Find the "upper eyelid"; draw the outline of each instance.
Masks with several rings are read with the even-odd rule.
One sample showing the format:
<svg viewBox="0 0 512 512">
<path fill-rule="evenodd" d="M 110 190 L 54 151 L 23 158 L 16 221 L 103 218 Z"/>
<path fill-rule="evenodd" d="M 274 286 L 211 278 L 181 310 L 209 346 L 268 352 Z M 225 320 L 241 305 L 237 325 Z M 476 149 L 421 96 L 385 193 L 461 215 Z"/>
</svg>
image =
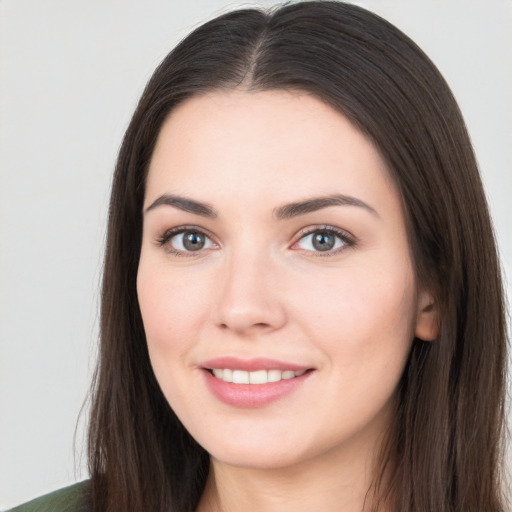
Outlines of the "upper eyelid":
<svg viewBox="0 0 512 512">
<path fill-rule="evenodd" d="M 188 231 L 199 233 L 209 240 L 213 245 L 218 247 L 218 244 L 215 240 L 215 238 L 208 234 L 207 230 L 205 230 L 196 226 L 178 226 L 166 230 L 160 235 L 155 238 L 155 243 L 159 248 L 163 248 L 168 253 L 177 257 L 199 257 L 203 254 L 205 249 L 210 249 L 212 248 L 202 248 L 196 251 L 190 251 L 178 249 L 172 246 L 171 240 L 176 236 L 184 233 Z"/>
<path fill-rule="evenodd" d="M 213 241 L 216 239 L 208 230 L 192 225 L 182 225 L 184 226 L 179 226 L 171 228 L 164 230 L 162 234 L 157 237 L 159 240 L 164 239 L 169 239 L 176 235 L 183 233 L 187 231 L 195 231 L 204 235 Z"/>
<path fill-rule="evenodd" d="M 312 225 L 300 229 L 292 238 L 291 247 L 297 243 L 303 238 L 316 232 L 330 232 L 344 240 L 348 240 L 351 244 L 355 244 L 357 242 L 357 238 L 345 229 L 330 225 Z M 215 245 L 219 246 L 221 245 L 210 231 L 196 225 L 184 225 L 166 229 L 162 234 L 157 237 L 157 241 L 163 244 L 171 239 L 172 237 L 187 231 L 196 231 L 202 234 L 211 240 Z"/>
<path fill-rule="evenodd" d="M 354 244 L 358 239 L 347 230 L 330 225 L 318 225 L 316 226 L 311 226 L 301 229 L 295 236 L 294 244 L 299 240 L 305 236 L 312 234 L 316 232 L 329 232 L 333 233 L 338 236 L 349 240 Z"/>
<path fill-rule="evenodd" d="M 329 225 L 325 225 L 323 226 L 311 226 L 300 231 L 296 236 L 294 240 L 290 245 L 290 250 L 301 251 L 311 255 L 311 257 L 318 257 L 323 258 L 335 256 L 353 247 L 358 243 L 358 239 L 349 232 L 341 228 Z M 297 248 L 294 249 L 294 246 L 298 245 L 304 238 L 317 232 L 328 232 L 333 234 L 341 240 L 343 244 L 342 247 L 335 248 L 324 251 L 317 251 L 309 249 Z"/>
</svg>

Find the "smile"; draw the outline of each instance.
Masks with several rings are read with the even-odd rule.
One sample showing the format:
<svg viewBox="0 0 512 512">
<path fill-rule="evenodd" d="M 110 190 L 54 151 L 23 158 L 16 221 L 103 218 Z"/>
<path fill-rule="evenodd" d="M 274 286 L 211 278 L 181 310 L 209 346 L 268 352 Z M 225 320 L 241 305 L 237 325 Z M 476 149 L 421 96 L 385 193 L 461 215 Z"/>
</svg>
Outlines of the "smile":
<svg viewBox="0 0 512 512">
<path fill-rule="evenodd" d="M 243 359 L 235 357 L 219 357 L 202 363 L 200 366 L 206 387 L 215 398 L 227 405 L 238 408 L 258 408 L 267 406 L 276 401 L 285 399 L 288 395 L 293 395 L 306 386 L 316 372 L 314 368 L 303 365 L 271 359 L 263 358 Z"/>
<path fill-rule="evenodd" d="M 215 368 L 210 371 L 216 378 L 228 383 L 241 384 L 267 384 L 295 378 L 304 374 L 307 370 L 301 370 L 297 371 L 289 370 L 269 369 L 271 370 L 262 369 L 254 371 L 236 370 L 226 368 L 224 369 L 219 369 Z"/>
</svg>

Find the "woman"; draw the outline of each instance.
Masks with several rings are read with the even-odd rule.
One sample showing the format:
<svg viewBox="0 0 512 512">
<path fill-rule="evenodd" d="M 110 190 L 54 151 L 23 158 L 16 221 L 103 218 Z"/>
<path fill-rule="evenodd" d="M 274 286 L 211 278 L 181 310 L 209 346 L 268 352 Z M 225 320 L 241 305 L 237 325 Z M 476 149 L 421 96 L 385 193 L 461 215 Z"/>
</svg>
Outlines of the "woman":
<svg viewBox="0 0 512 512">
<path fill-rule="evenodd" d="M 224 15 L 198 28 L 162 62 L 148 84 L 125 135 L 114 176 L 103 286 L 100 359 L 95 381 L 89 439 L 91 481 L 38 503 L 94 511 L 342 510 L 347 511 L 503 511 L 500 476 L 505 360 L 505 333 L 502 291 L 492 229 L 474 156 L 458 106 L 441 76 L 425 55 L 395 27 L 361 8 L 334 2 L 302 2 L 267 13 L 249 9 Z"/>
</svg>

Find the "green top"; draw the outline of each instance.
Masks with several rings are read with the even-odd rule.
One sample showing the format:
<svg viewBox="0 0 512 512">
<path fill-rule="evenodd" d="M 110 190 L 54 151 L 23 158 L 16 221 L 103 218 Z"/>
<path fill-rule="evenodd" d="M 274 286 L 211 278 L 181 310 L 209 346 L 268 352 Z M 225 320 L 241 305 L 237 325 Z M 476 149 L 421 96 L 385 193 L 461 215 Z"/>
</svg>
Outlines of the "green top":
<svg viewBox="0 0 512 512">
<path fill-rule="evenodd" d="M 88 481 L 83 481 L 35 499 L 29 502 L 12 509 L 6 512 L 87 512 L 85 501 L 85 494 L 88 487 Z"/>
</svg>

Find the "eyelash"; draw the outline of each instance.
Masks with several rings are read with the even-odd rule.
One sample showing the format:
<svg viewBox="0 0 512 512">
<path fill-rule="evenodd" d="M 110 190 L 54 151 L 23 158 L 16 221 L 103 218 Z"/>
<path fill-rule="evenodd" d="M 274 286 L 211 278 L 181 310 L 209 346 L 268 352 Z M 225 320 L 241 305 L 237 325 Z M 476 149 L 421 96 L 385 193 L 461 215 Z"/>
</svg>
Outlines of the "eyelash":
<svg viewBox="0 0 512 512">
<path fill-rule="evenodd" d="M 327 257 L 336 255 L 345 250 L 355 245 L 357 241 L 354 236 L 344 230 L 328 225 L 305 228 L 298 233 L 296 240 L 291 247 L 295 246 L 302 240 L 308 236 L 317 233 L 321 233 L 333 235 L 341 241 L 343 245 L 337 249 L 322 251 L 302 250 L 309 253 L 317 257 Z M 183 251 L 175 248 L 169 243 L 174 236 L 188 232 L 194 232 L 203 236 L 214 244 L 212 237 L 203 230 L 195 226 L 181 226 L 170 229 L 164 232 L 162 236 L 158 237 L 157 242 L 158 246 L 162 247 L 166 246 L 166 251 L 174 256 L 181 257 L 192 257 L 199 256 L 203 251 L 202 249 L 198 250 L 196 255 L 194 251 Z"/>
<path fill-rule="evenodd" d="M 173 228 L 166 231 L 157 240 L 158 245 L 165 248 L 168 253 L 174 256 L 181 257 L 190 257 L 199 256 L 199 253 L 204 252 L 201 250 L 197 251 L 198 255 L 193 251 L 183 251 L 176 249 L 169 243 L 173 237 L 183 233 L 189 232 L 193 232 L 199 234 L 203 236 L 208 240 L 212 240 L 212 237 L 207 234 L 203 229 L 198 228 L 195 226 L 178 226 L 180 227 Z"/>
<path fill-rule="evenodd" d="M 348 248 L 353 247 L 356 243 L 356 238 L 345 230 L 328 225 L 324 225 L 322 226 L 317 226 L 305 228 L 298 233 L 297 241 L 293 243 L 292 247 L 296 245 L 308 236 L 317 233 L 332 235 L 339 239 L 344 244 L 340 247 L 324 251 L 315 251 L 303 250 L 312 254 L 315 257 L 332 257 L 342 252 Z"/>
</svg>

